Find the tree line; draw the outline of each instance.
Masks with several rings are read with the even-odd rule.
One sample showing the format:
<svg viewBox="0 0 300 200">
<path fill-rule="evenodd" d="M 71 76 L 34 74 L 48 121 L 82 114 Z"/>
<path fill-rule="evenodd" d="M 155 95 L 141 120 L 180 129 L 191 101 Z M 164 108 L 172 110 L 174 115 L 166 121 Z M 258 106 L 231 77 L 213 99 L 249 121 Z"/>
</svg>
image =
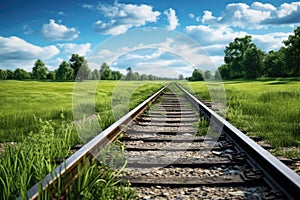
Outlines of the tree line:
<svg viewBox="0 0 300 200">
<path fill-rule="evenodd" d="M 219 67 L 213 77 L 209 70 L 204 72 L 198 69 L 194 70 L 191 77 L 188 77 L 187 80 L 194 81 L 200 81 L 204 79 L 220 79 L 218 78 L 226 79 L 253 79 L 263 77 L 300 77 L 300 26 L 294 30 L 294 34 L 289 36 L 287 40 L 283 41 L 283 46 L 277 51 L 272 50 L 266 53 L 261 50 L 254 44 L 250 35 L 247 35 L 242 38 L 235 38 L 234 41 L 229 43 L 224 50 L 225 54 L 224 59 L 225 64 Z"/>
<path fill-rule="evenodd" d="M 130 67 L 127 68 L 127 74 L 125 75 L 119 71 L 115 71 L 111 70 L 109 66 L 104 62 L 101 66 L 99 70 L 95 69 L 91 71 L 85 58 L 77 54 L 73 54 L 67 63 L 67 61 L 62 61 L 58 68 L 53 71 L 49 71 L 44 62 L 40 59 L 36 60 L 33 67 L 31 72 L 28 72 L 23 69 L 19 68 L 15 69 L 14 71 L 10 70 L 4 70 L 0 69 L 0 79 L 5 80 L 11 79 L 20 80 L 30 79 L 37 80 L 42 80 L 65 81 L 74 81 L 75 79 L 80 81 L 85 80 L 140 80 L 170 80 L 170 78 L 163 77 L 159 77 L 151 74 L 140 74 L 137 72 L 133 72 L 132 68 Z"/>
</svg>

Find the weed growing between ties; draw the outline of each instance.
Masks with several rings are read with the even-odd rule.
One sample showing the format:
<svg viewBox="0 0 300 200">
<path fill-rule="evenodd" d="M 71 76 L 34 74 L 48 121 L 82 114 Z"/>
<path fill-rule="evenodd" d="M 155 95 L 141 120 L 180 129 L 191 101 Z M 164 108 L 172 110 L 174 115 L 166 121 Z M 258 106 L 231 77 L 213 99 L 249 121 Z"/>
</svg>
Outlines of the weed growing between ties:
<svg viewBox="0 0 300 200">
<path fill-rule="evenodd" d="M 193 126 L 193 127 L 198 129 L 197 130 L 196 136 L 204 136 L 208 133 L 209 129 L 209 123 L 204 117 L 200 117 L 199 121 L 194 123 Z"/>
<path fill-rule="evenodd" d="M 293 80 L 286 80 L 276 79 L 278 80 L 254 81 L 228 81 L 224 82 L 226 90 L 227 102 L 226 119 L 228 120 L 238 128 L 246 130 L 248 135 L 256 135 L 261 137 L 276 149 L 272 152 L 276 155 L 286 156 L 290 158 L 300 158 L 300 153 L 299 149 L 300 143 L 300 89 L 300 82 Z M 205 82 L 191 82 L 190 84 L 193 88 L 196 94 L 202 98 L 209 101 L 209 94 Z M 279 83 L 284 82 L 284 84 Z"/>
</svg>

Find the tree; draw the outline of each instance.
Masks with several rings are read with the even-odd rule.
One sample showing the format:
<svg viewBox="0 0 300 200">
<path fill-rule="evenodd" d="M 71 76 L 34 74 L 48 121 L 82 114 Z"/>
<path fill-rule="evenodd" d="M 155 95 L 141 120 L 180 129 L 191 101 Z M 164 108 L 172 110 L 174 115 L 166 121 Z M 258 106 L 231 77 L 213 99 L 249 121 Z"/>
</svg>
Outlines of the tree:
<svg viewBox="0 0 300 200">
<path fill-rule="evenodd" d="M 1 70 L 0 68 L 0 79 L 2 80 L 6 80 L 7 78 L 7 71 L 5 70 Z"/>
<path fill-rule="evenodd" d="M 203 72 L 199 69 L 194 69 L 193 73 L 192 74 L 192 78 L 191 76 L 189 80 L 194 81 L 203 81 L 204 80 L 203 77 Z"/>
<path fill-rule="evenodd" d="M 110 67 L 104 69 L 104 70 L 101 74 L 101 80 L 112 80 L 112 73 L 111 69 L 108 68 Z"/>
<path fill-rule="evenodd" d="M 206 80 L 214 78 L 213 77 L 211 73 L 211 71 L 207 70 L 204 72 L 204 77 Z"/>
<path fill-rule="evenodd" d="M 152 80 L 151 81 L 155 79 L 155 77 L 151 74 L 148 75 L 148 80 Z"/>
<path fill-rule="evenodd" d="M 221 77 L 219 78 L 225 79 L 229 79 L 231 78 L 230 73 L 230 71 L 227 65 L 225 64 L 222 65 L 218 68 L 219 74 Z M 218 77 L 218 74 L 217 75 Z"/>
<path fill-rule="evenodd" d="M 139 73 L 138 72 L 134 72 L 133 75 L 132 80 L 139 80 Z"/>
<path fill-rule="evenodd" d="M 215 80 L 222 80 L 222 77 L 219 71 L 220 70 L 216 70 L 213 77 Z"/>
<path fill-rule="evenodd" d="M 92 72 L 91 77 L 92 80 L 99 80 L 100 78 L 100 71 L 96 69 L 95 68 Z"/>
<path fill-rule="evenodd" d="M 294 35 L 290 35 L 288 38 L 288 39 L 283 42 L 286 47 L 285 55 L 289 65 L 288 67 L 292 73 L 293 77 L 300 76 L 300 35 L 300 26 L 294 30 Z"/>
<path fill-rule="evenodd" d="M 30 74 L 26 71 L 22 69 L 18 68 L 14 71 L 13 76 L 13 78 L 17 80 L 30 79 Z"/>
<path fill-rule="evenodd" d="M 247 35 L 243 38 L 235 38 L 234 41 L 229 43 L 229 46 L 226 46 L 225 51 L 224 50 L 225 54 L 224 60 L 227 65 L 227 69 L 229 70 L 229 74 L 230 78 L 241 78 L 243 77 L 243 73 L 244 67 L 243 69 L 242 63 L 245 54 L 247 50 L 252 48 L 256 48 L 255 44 L 253 43 L 252 42 L 252 37 L 248 35 Z"/>
<path fill-rule="evenodd" d="M 140 77 L 141 80 L 148 80 L 148 75 L 144 74 L 143 73 Z"/>
<path fill-rule="evenodd" d="M 109 65 L 108 64 L 104 62 L 105 63 L 102 63 L 100 70 L 100 74 L 103 74 L 106 69 L 109 69 Z"/>
<path fill-rule="evenodd" d="M 125 70 L 127 70 L 127 73 L 125 79 L 128 80 L 133 80 L 133 75 L 134 77 L 133 72 L 131 67 L 129 67 Z"/>
<path fill-rule="evenodd" d="M 121 72 L 117 71 L 112 71 L 112 79 L 115 80 L 119 80 L 124 76 Z"/>
<path fill-rule="evenodd" d="M 56 71 L 50 71 L 47 75 L 47 79 L 52 80 L 56 80 Z"/>
<path fill-rule="evenodd" d="M 73 75 L 74 77 L 74 69 L 70 67 L 69 63 L 68 63 L 65 61 L 64 61 L 59 65 L 59 69 L 58 67 L 56 75 L 56 80 L 64 81 L 68 80 L 72 80 L 74 79 Z"/>
<path fill-rule="evenodd" d="M 72 54 L 71 58 L 70 59 L 70 67 L 73 68 L 74 72 L 74 76 L 73 77 L 80 81 L 88 79 L 90 77 L 91 71 L 88 66 L 87 62 L 84 57 L 85 56 L 80 56 L 77 54 Z"/>
<path fill-rule="evenodd" d="M 10 70 L 6 70 L 7 74 L 7 79 L 13 79 L 14 77 L 14 72 Z"/>
<path fill-rule="evenodd" d="M 184 78 L 182 74 L 181 73 L 178 77 L 179 80 L 183 80 Z"/>
<path fill-rule="evenodd" d="M 113 74 L 113 71 L 108 67 L 110 66 L 106 64 L 108 63 L 103 62 L 105 63 L 102 63 L 100 70 L 101 81 L 102 80 L 116 80 L 120 79 L 119 76 L 120 75 L 115 72 Z"/>
<path fill-rule="evenodd" d="M 285 57 L 285 52 L 284 54 L 285 48 L 282 47 L 279 51 L 271 51 L 265 56 L 264 61 L 264 74 L 269 77 L 284 77 L 288 76 L 290 72 L 288 70 L 286 66 Z"/>
<path fill-rule="evenodd" d="M 39 59 L 35 62 L 33 69 L 32 67 L 32 76 L 34 79 L 41 80 L 45 80 L 47 78 L 48 70 L 44 63 Z"/>
<path fill-rule="evenodd" d="M 243 76 L 248 79 L 252 79 L 260 77 L 263 75 L 263 63 L 264 53 L 260 50 L 255 47 L 256 48 L 251 48 L 247 49 L 245 53 L 244 58 L 242 61 L 243 70 L 245 75 Z"/>
</svg>

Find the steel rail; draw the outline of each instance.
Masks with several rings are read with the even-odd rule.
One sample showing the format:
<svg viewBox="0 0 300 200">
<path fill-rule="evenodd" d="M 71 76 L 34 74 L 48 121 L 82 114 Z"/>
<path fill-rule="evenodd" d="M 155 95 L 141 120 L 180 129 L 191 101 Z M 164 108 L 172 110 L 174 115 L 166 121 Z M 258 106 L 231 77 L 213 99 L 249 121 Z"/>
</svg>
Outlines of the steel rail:
<svg viewBox="0 0 300 200">
<path fill-rule="evenodd" d="M 300 193 L 300 176 L 287 166 L 251 139 L 230 123 L 207 106 L 194 96 L 187 92 L 184 88 L 177 84 L 176 84 L 190 101 L 198 111 L 205 115 L 209 117 L 213 124 L 218 126 L 231 138 L 236 142 L 236 145 L 243 149 L 253 163 L 256 163 L 258 168 L 261 169 L 274 186 L 282 191 L 291 199 L 299 199 Z"/>
<path fill-rule="evenodd" d="M 77 171 L 77 167 L 79 164 L 84 162 L 85 158 L 89 158 L 93 159 L 93 154 L 99 152 L 101 148 L 108 144 L 117 138 L 122 131 L 124 126 L 128 124 L 147 108 L 149 102 L 153 101 L 167 88 L 169 84 L 161 89 L 139 105 L 99 134 L 77 151 L 68 158 L 51 172 L 44 177 L 41 181 L 37 183 L 33 186 L 27 191 L 27 199 L 38 199 L 41 194 L 54 187 L 58 182 L 61 177 L 67 177 L 72 178 L 76 177 Z M 17 198 L 21 200 L 21 197 Z"/>
</svg>

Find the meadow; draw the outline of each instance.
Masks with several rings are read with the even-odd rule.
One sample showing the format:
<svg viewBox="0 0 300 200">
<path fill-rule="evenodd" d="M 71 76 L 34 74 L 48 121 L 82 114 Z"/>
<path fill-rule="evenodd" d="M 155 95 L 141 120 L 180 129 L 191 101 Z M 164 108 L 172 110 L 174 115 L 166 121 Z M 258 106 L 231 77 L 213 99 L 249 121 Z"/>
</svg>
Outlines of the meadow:
<svg viewBox="0 0 300 200">
<path fill-rule="evenodd" d="M 295 79 L 260 79 L 262 80 L 250 81 L 224 81 L 224 86 L 226 90 L 226 104 L 224 113 L 227 120 L 228 120 L 238 128 L 247 132 L 248 135 L 259 136 L 265 141 L 275 148 L 272 153 L 279 156 L 285 156 L 291 158 L 300 158 L 300 89 L 300 81 Z M 196 95 L 210 102 L 210 96 L 207 87 L 210 83 L 213 89 L 214 82 L 189 82 Z"/>
<path fill-rule="evenodd" d="M 69 122 L 73 121 L 73 115 L 72 111 L 73 107 L 73 96 L 74 82 L 49 82 L 27 81 L 0 81 L 0 99 L 1 97 L 0 105 L 1 109 L 0 116 L 0 142 L 15 141 L 13 142 L 23 141 L 28 135 L 30 133 L 38 132 L 40 124 L 38 119 L 46 120 L 50 120 L 58 125 L 63 121 Z M 88 93 L 95 92 L 95 96 L 93 100 L 95 103 L 95 112 L 102 114 L 100 121 L 102 129 L 115 121 L 114 117 L 107 119 L 111 114 L 112 104 L 115 110 L 119 104 L 123 104 L 130 96 L 128 108 L 123 108 L 126 110 L 131 109 L 137 105 L 159 88 L 162 86 L 159 82 L 156 84 L 149 82 L 121 81 L 121 84 L 116 81 L 102 81 L 97 84 L 96 91 L 92 91 L 96 88 L 90 88 L 90 85 L 95 85 L 94 83 L 90 84 L 88 81 L 81 83 L 86 85 L 84 93 Z M 125 112 L 119 112 L 121 116 Z M 118 95 L 112 95 L 118 92 Z"/>
<path fill-rule="evenodd" d="M 74 124 L 73 110 L 84 110 L 83 115 L 88 110 L 93 110 L 97 116 L 97 119 L 100 125 L 98 132 L 92 133 L 95 135 L 107 127 L 129 110 L 133 108 L 162 87 L 166 82 L 156 82 L 112 81 L 100 81 L 99 83 L 90 81 L 85 81 L 81 83 L 65 82 L 12 81 L 0 81 L 1 112 L 0 115 L 0 142 L 1 146 L 0 151 L 0 199 L 15 199 L 19 196 L 25 199 L 26 191 L 34 184 L 55 168 L 58 163 L 55 159 L 65 158 L 69 156 L 71 147 L 77 144 L 86 142 L 78 134 Z M 107 196 L 122 195 L 127 198 L 133 195 L 127 184 L 117 184 L 115 178 L 118 173 L 96 163 L 89 168 L 82 171 L 86 173 L 81 173 L 79 177 L 82 177 L 73 185 L 72 194 L 77 194 L 76 198 L 87 198 L 93 194 L 100 193 Z M 74 100 L 76 95 L 82 95 L 92 99 L 88 99 L 82 98 L 83 101 L 74 105 Z M 84 124 L 83 128 L 87 128 L 90 130 L 89 124 L 83 121 L 79 124 Z M 84 91 L 72 94 L 78 88 Z M 80 116 L 84 119 L 90 116 Z M 106 169 L 104 173 L 99 173 Z"/>
</svg>

